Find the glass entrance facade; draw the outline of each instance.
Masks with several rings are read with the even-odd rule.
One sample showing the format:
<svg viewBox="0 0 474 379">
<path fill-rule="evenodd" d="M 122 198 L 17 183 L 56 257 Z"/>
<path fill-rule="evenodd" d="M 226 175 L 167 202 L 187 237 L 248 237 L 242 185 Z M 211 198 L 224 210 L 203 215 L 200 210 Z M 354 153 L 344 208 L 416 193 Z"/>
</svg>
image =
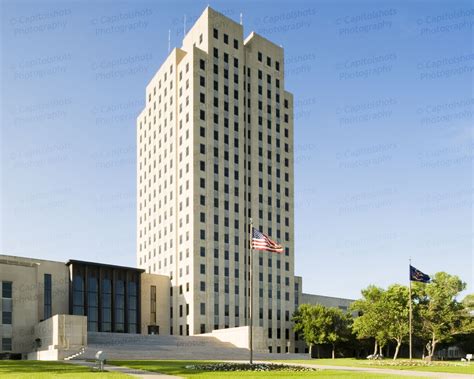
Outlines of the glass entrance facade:
<svg viewBox="0 0 474 379">
<path fill-rule="evenodd" d="M 70 270 L 70 313 L 74 315 L 86 315 L 88 322 L 88 331 L 95 332 L 140 333 L 140 275 L 144 270 L 126 267 L 101 264 L 74 260 L 70 260 L 67 264 Z"/>
</svg>

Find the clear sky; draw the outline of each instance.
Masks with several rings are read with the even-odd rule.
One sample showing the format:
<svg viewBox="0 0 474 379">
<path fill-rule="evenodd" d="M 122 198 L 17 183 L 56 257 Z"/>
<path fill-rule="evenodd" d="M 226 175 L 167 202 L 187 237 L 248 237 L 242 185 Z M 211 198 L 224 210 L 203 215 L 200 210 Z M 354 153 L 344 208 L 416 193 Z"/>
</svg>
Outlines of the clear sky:
<svg viewBox="0 0 474 379">
<path fill-rule="evenodd" d="M 57 260 L 78 259 L 135 266 L 136 234 L 136 173 L 135 120 L 145 101 L 145 86 L 168 54 L 168 30 L 171 30 L 171 47 L 181 46 L 184 14 L 188 29 L 208 4 L 237 21 L 242 13 L 246 36 L 254 30 L 285 48 L 286 89 L 295 94 L 295 203 L 296 275 L 302 275 L 304 292 L 352 298 L 359 296 L 360 289 L 372 283 L 382 286 L 395 282 L 408 283 L 408 258 L 421 270 L 429 274 L 443 270 L 460 276 L 473 292 L 473 168 L 473 41 L 474 7 L 472 2 L 354 1 L 180 1 L 76 2 L 6 1 L 1 2 L 1 220 L 0 253 Z"/>
</svg>

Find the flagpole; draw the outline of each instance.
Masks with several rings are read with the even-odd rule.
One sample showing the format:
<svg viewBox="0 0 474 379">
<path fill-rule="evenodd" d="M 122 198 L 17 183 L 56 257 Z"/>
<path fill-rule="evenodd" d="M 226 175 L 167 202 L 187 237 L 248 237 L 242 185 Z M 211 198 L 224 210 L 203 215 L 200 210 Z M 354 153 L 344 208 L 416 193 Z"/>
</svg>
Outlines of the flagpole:
<svg viewBox="0 0 474 379">
<path fill-rule="evenodd" d="M 250 217 L 249 234 L 249 252 L 250 250 L 249 258 L 250 262 L 249 273 L 250 278 L 249 279 L 250 282 L 249 287 L 250 292 L 249 299 L 249 361 L 252 366 L 253 362 L 253 310 L 252 312 L 253 304 L 253 281 L 252 274 L 253 276 L 252 268 L 253 264 L 252 243 L 253 220 Z"/>
<path fill-rule="evenodd" d="M 412 358 L 412 308 L 412 295 L 411 274 L 411 257 L 409 260 L 409 359 L 411 362 Z"/>
</svg>

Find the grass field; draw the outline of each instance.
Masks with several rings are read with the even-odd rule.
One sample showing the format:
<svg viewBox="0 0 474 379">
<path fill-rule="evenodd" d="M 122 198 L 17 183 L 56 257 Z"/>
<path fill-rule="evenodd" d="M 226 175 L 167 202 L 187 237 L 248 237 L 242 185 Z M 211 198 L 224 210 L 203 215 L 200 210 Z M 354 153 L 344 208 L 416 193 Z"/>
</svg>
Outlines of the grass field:
<svg viewBox="0 0 474 379">
<path fill-rule="evenodd" d="M 366 373 L 344 372 L 332 370 L 327 370 L 315 372 L 292 372 L 282 371 L 260 372 L 203 372 L 198 370 L 186 369 L 187 365 L 206 363 L 203 361 L 172 361 L 168 360 L 158 361 L 139 361 L 111 361 L 107 363 L 119 366 L 123 366 L 150 371 L 154 371 L 167 374 L 196 379 L 207 378 L 253 378 L 266 379 L 278 377 L 283 378 L 306 378 L 329 379 L 363 379 L 402 378 L 401 376 L 393 375 L 372 374 Z M 416 378 L 416 376 L 403 376 L 403 378 Z"/>
<path fill-rule="evenodd" d="M 131 378 L 129 376 L 118 373 L 101 373 L 93 371 L 86 367 L 60 362 L 34 361 L 4 361 L 0 360 L 0 378 L 17 379 L 45 379 L 50 378 L 73 379 L 91 379 L 95 378 L 116 379 Z"/>
<path fill-rule="evenodd" d="M 108 364 L 158 372 L 192 379 L 211 378 L 251 378 L 268 379 L 276 377 L 285 378 L 350 379 L 360 379 L 385 378 L 389 379 L 400 378 L 417 378 L 416 373 L 412 376 L 405 376 L 378 374 L 363 372 L 355 372 L 332 370 L 324 370 L 316 372 L 291 372 L 285 371 L 257 372 L 208 372 L 190 369 L 185 367 L 192 364 L 217 363 L 208 361 L 173 361 L 169 360 L 157 361 L 129 361 L 121 360 L 108 362 Z M 103 378 L 108 379 L 115 378 L 119 379 L 131 377 L 123 374 L 108 372 L 95 372 L 86 367 L 60 362 L 32 361 L 0 361 L 0 378 L 17 379 L 35 378 L 44 379 L 48 378 L 81 379 Z M 397 361 L 398 365 L 390 365 L 390 360 L 374 362 L 351 359 L 316 359 L 300 361 L 294 360 L 280 362 L 344 366 L 382 368 L 387 368 L 403 370 L 432 371 L 456 373 L 474 374 L 474 363 L 462 365 L 459 363 L 437 362 L 429 366 L 423 366 L 407 367 L 402 364 L 405 360 Z M 419 365 L 422 361 L 414 361 Z"/>
<path fill-rule="evenodd" d="M 388 359 L 379 361 L 359 360 L 352 358 L 339 358 L 337 359 L 323 359 L 301 360 L 279 361 L 280 362 L 304 363 L 308 364 L 334 366 L 368 367 L 375 368 L 380 368 L 404 370 L 410 370 L 436 372 L 474 374 L 474 362 L 469 363 L 461 362 L 444 362 L 436 361 L 431 363 L 425 362 L 419 359 L 413 360 L 412 366 L 408 366 L 409 362 L 407 359 L 401 359 L 394 361 L 392 359 Z"/>
</svg>

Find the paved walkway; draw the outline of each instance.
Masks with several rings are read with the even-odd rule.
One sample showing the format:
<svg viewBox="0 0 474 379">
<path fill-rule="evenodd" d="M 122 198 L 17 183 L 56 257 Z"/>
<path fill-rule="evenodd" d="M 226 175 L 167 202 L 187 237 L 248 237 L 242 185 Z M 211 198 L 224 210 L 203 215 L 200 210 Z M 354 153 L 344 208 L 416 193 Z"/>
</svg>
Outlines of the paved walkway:
<svg viewBox="0 0 474 379">
<path fill-rule="evenodd" d="M 164 374 L 161 373 L 142 370 L 130 368 L 122 366 L 115 366 L 106 364 L 104 369 L 109 372 L 119 372 L 125 374 L 130 375 L 137 378 L 152 379 L 182 379 L 181 377 Z M 82 366 L 91 367 L 95 367 L 95 363 L 81 360 L 70 360 L 68 361 L 63 361 L 66 363 L 77 364 Z"/>
<path fill-rule="evenodd" d="M 335 370 L 372 373 L 390 375 L 423 377 L 445 379 L 473 379 L 474 375 L 468 374 L 434 372 L 407 370 L 387 369 L 383 368 L 340 366 L 334 366 L 326 365 L 284 362 L 278 362 L 281 364 L 307 367 L 312 368 L 317 368 L 325 370 Z M 138 378 L 149 379 L 182 379 L 180 377 L 159 373 L 119 366 L 106 365 L 104 370 L 111 372 L 118 372 L 130 375 Z M 90 362 L 78 360 L 63 361 L 65 362 L 90 367 L 95 367 L 95 362 Z M 255 361 L 255 363 L 271 363 L 267 361 Z M 249 361 L 227 361 L 232 362 L 246 363 Z"/>
<path fill-rule="evenodd" d="M 372 373 L 383 374 L 388 374 L 402 376 L 411 376 L 424 377 L 446 379 L 473 379 L 474 375 L 470 374 L 449 373 L 437 372 L 432 372 L 422 371 L 406 370 L 388 369 L 382 368 L 342 366 L 319 365 L 319 364 L 292 363 L 278 362 L 283 364 L 307 367 L 313 368 L 317 368 L 325 370 L 334 370 L 351 371 Z M 257 363 L 270 363 L 267 361 L 260 361 Z"/>
</svg>

